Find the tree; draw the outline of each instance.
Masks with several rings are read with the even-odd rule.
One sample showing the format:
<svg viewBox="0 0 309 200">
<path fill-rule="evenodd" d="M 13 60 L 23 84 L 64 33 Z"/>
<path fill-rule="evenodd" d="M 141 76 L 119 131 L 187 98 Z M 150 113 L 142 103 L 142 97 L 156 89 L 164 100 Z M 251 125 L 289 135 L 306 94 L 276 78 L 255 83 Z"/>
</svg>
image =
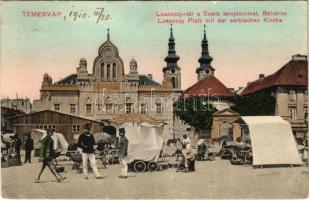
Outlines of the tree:
<svg viewBox="0 0 309 200">
<path fill-rule="evenodd" d="M 212 114 L 218 110 L 211 105 L 209 104 L 203 104 L 203 100 L 199 98 L 195 97 L 190 98 L 178 101 L 175 110 L 175 112 L 177 116 L 188 124 L 196 128 L 197 131 L 211 128 L 212 124 Z"/>
<path fill-rule="evenodd" d="M 235 105 L 231 107 L 231 109 L 237 112 L 242 116 L 255 116 L 270 115 L 274 115 L 275 111 L 276 99 L 271 95 L 271 91 L 264 91 L 266 90 L 246 96 L 236 96 L 235 101 Z"/>
</svg>

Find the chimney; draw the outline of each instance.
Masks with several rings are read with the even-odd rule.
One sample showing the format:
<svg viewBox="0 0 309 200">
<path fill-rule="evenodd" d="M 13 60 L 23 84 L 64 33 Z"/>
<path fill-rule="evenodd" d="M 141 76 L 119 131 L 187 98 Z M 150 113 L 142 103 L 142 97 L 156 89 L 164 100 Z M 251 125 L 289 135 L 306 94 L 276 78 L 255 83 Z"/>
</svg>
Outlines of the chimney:
<svg viewBox="0 0 309 200">
<path fill-rule="evenodd" d="M 151 79 L 153 78 L 152 74 L 147 74 L 147 76 L 150 80 Z"/>
<path fill-rule="evenodd" d="M 239 87 L 238 90 L 241 90 L 245 87 Z"/>
<path fill-rule="evenodd" d="M 259 80 L 261 80 L 265 78 L 265 75 L 263 74 L 259 74 Z"/>
<path fill-rule="evenodd" d="M 296 54 L 298 55 L 293 55 L 292 58 L 293 61 L 306 61 L 307 60 L 307 56 L 306 55 Z"/>
</svg>

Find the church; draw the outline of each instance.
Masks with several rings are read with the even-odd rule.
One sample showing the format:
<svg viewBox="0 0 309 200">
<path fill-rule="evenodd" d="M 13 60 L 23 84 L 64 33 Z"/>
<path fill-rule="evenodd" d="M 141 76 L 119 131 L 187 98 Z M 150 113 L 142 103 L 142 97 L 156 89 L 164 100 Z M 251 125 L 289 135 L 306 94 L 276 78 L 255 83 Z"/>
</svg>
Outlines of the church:
<svg viewBox="0 0 309 200">
<path fill-rule="evenodd" d="M 166 124 L 164 134 L 167 137 L 171 137 L 173 130 L 173 102 L 178 99 L 182 92 L 181 87 L 181 69 L 177 63 L 180 57 L 176 55 L 175 44 L 172 27 L 171 26 L 168 44 L 168 54 L 165 59 L 166 65 L 163 69 L 163 82 L 159 83 L 152 79 L 152 75 L 139 74 L 138 69 L 138 62 L 132 58 L 129 64 L 130 65 L 128 74 L 125 73 L 124 66 L 125 65 L 120 55 L 118 48 L 112 43 L 109 28 L 107 31 L 107 40 L 99 46 L 98 53 L 92 65 L 92 73 L 90 73 L 88 62 L 84 57 L 80 59 L 79 65 L 76 69 L 76 73 L 69 75 L 63 79 L 53 83 L 52 77 L 46 73 L 44 74 L 40 92 L 40 99 L 33 101 L 33 111 L 51 110 L 102 122 L 106 122 L 116 117 L 121 114 L 136 113 L 147 114 L 160 120 Z"/>
</svg>

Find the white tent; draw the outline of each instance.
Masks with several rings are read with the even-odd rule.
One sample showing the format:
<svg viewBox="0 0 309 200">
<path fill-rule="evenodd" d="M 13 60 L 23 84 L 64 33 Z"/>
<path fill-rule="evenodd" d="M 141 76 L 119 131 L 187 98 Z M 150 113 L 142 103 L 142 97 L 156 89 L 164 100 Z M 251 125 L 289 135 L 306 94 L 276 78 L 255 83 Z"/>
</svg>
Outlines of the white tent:
<svg viewBox="0 0 309 200">
<path fill-rule="evenodd" d="M 253 165 L 276 165 L 293 164 L 298 165 L 302 164 L 293 135 L 291 127 L 289 123 L 278 116 L 248 116 L 240 118 L 248 125 L 251 140 L 253 157 Z"/>
<path fill-rule="evenodd" d="M 124 123 L 121 127 L 125 129 L 126 134 L 125 134 L 129 141 L 128 150 L 128 154 L 127 158 L 129 163 L 135 160 L 152 161 L 157 161 L 159 157 L 160 152 L 163 146 L 163 141 L 161 137 L 164 128 L 163 124 L 154 125 L 147 123 L 141 123 L 139 126 L 135 123 Z"/>
<path fill-rule="evenodd" d="M 54 132 L 52 136 L 52 138 L 54 142 L 54 149 L 58 149 L 63 148 L 61 149 L 66 149 L 68 148 L 68 144 L 62 133 L 58 133 Z M 40 144 L 40 142 L 47 134 L 45 130 L 37 129 L 33 129 L 31 133 L 31 137 L 33 138 L 34 142 L 34 146 L 35 148 L 39 148 Z"/>
</svg>

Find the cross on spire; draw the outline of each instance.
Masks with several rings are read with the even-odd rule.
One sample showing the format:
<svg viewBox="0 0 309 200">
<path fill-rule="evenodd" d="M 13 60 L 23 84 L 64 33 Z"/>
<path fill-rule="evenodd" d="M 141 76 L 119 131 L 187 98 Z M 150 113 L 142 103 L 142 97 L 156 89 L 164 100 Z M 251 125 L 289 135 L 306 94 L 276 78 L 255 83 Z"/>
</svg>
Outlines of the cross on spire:
<svg viewBox="0 0 309 200">
<path fill-rule="evenodd" d="M 110 29 L 108 27 L 107 32 L 107 40 L 110 40 L 110 35 L 109 31 Z"/>
</svg>

